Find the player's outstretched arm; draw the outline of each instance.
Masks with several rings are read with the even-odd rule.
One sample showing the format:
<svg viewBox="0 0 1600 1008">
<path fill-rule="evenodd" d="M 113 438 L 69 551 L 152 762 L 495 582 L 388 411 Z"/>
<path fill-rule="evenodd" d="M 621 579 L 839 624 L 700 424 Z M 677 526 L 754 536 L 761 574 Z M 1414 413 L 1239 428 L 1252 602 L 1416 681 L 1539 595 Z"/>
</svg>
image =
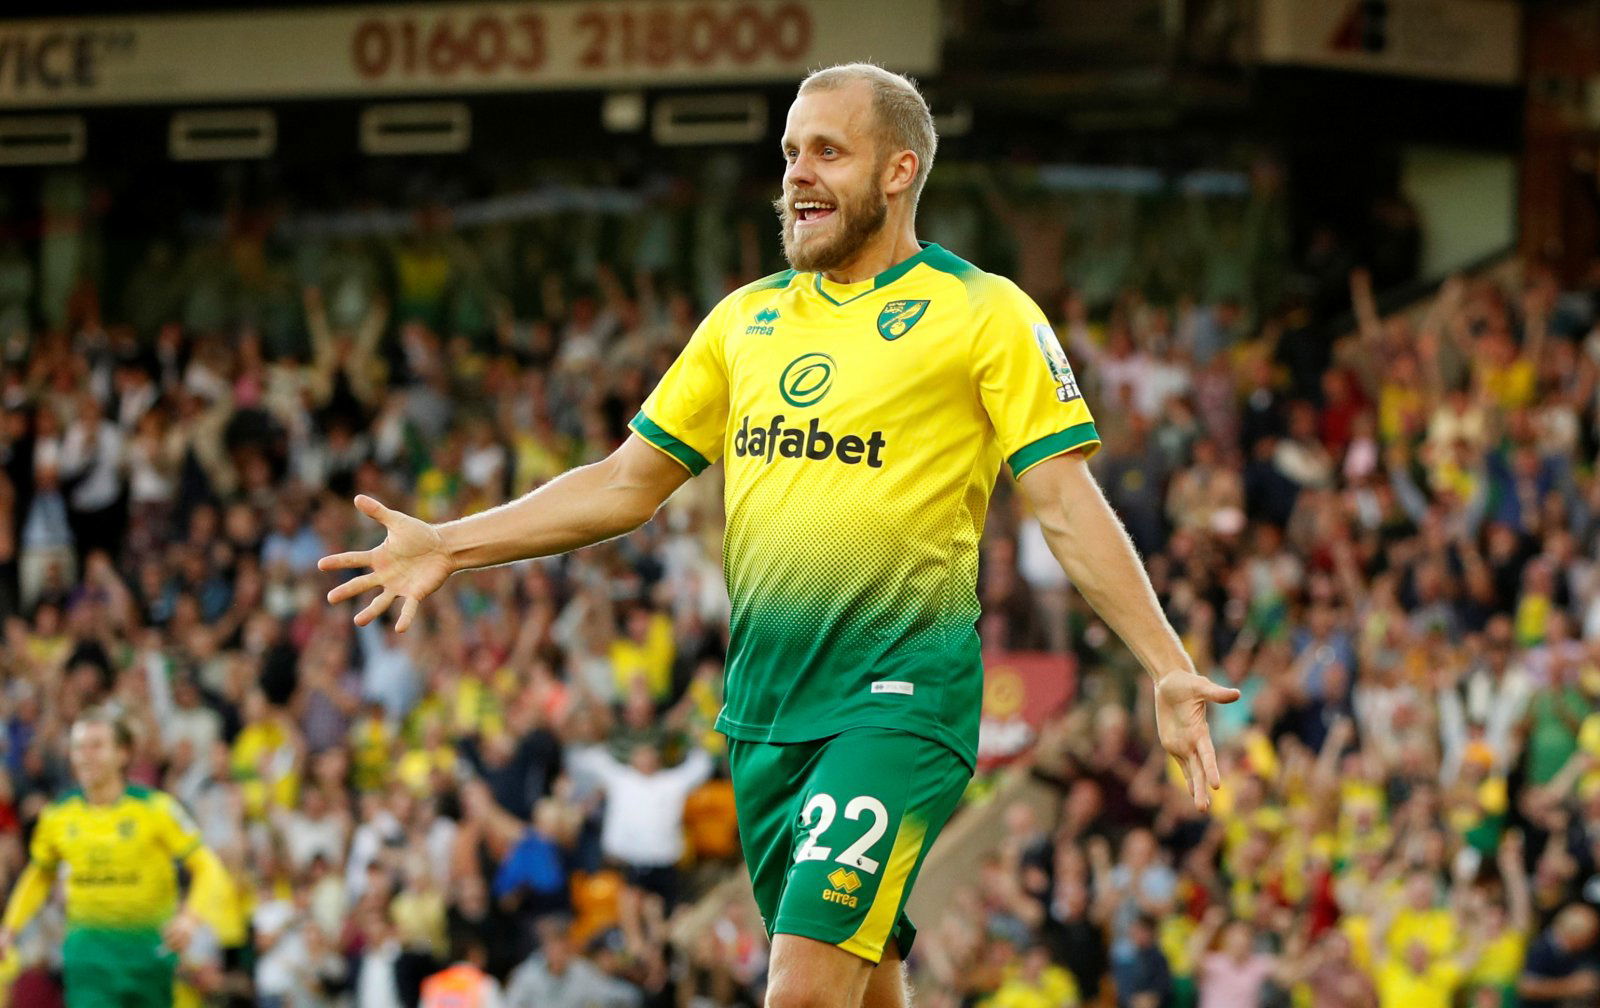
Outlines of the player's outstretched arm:
<svg viewBox="0 0 1600 1008">
<path fill-rule="evenodd" d="M 628 532 L 645 522 L 690 475 L 683 466 L 633 434 L 621 446 L 601 462 L 574 469 L 524 496 L 494 509 L 436 526 L 389 508 L 364 494 L 354 500 L 358 510 L 382 524 L 388 532 L 383 542 L 373 549 L 325 556 L 317 564 L 323 570 L 371 568 L 330 591 L 328 601 L 335 605 L 376 588 L 381 593 L 354 618 L 363 627 L 386 611 L 397 597 L 404 600 L 395 629 L 403 633 L 413 621 L 418 604 L 455 572 L 566 552 Z"/>
<path fill-rule="evenodd" d="M 49 897 L 54 877 L 53 873 L 45 870 L 34 860 L 30 860 L 15 886 L 0 923 L 0 956 L 4 955 L 10 948 L 17 934 L 23 930 Z"/>
<path fill-rule="evenodd" d="M 226 868 L 216 854 L 202 844 L 182 860 L 190 876 L 188 891 L 180 912 L 164 929 L 164 938 L 170 948 L 180 952 L 186 948 L 198 923 L 205 919 L 204 908 L 220 906 L 227 897 L 227 888 L 230 884 Z"/>
<path fill-rule="evenodd" d="M 1184 769 L 1197 810 L 1209 808 L 1209 790 L 1221 786 L 1206 718 L 1207 704 L 1234 702 L 1240 693 L 1197 674 L 1178 637 L 1164 615 L 1136 551 L 1080 452 L 1071 452 L 1038 463 L 1024 472 L 1018 481 L 1052 551 L 1075 586 L 1105 622 L 1119 635 L 1154 680 L 1157 727 L 1162 743 Z"/>
</svg>

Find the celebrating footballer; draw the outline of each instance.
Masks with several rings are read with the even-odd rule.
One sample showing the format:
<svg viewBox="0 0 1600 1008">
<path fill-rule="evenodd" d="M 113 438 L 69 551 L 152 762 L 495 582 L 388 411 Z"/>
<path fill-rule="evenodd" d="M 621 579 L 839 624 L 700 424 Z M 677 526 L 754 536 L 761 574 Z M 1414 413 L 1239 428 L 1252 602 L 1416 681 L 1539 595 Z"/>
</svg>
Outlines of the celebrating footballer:
<svg viewBox="0 0 1600 1008">
<path fill-rule="evenodd" d="M 1013 284 L 916 237 L 917 200 L 934 162 L 937 135 L 925 100 L 911 81 L 871 64 L 822 69 L 801 83 L 782 136 L 782 246 L 792 268 L 733 291 L 708 315 L 631 423 L 632 435 L 613 453 L 494 510 L 433 526 L 361 495 L 356 506 L 388 530 L 377 548 L 324 557 L 322 570 L 364 569 L 329 593 L 332 604 L 379 591 L 355 619 L 364 626 L 399 601 L 398 631 L 413 624 L 419 603 L 455 572 L 574 550 L 636 529 L 685 481 L 721 458 L 725 465 L 726 577 L 733 608 L 724 705 L 716 726 L 726 734 L 744 855 L 762 917 L 773 940 L 767 1003 L 772 1008 L 896 1008 L 909 1002 L 901 964 L 916 935 L 903 910 L 921 865 L 974 771 L 982 686 L 976 581 L 987 503 L 1002 465 L 1009 470 L 1067 576 L 1151 674 L 1160 740 L 1185 771 L 1197 809 L 1220 783 L 1206 720 L 1207 704 L 1232 702 L 1239 694 L 1198 675 L 1164 616 L 1134 548 L 1086 465 L 1100 438 L 1059 342 L 1038 307 Z"/>
</svg>

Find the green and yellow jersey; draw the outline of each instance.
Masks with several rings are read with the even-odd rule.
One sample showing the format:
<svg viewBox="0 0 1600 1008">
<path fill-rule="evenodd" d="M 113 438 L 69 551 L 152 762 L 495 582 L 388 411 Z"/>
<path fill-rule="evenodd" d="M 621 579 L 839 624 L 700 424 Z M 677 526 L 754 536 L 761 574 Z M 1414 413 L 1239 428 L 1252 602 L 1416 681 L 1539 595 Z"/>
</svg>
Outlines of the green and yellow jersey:
<svg viewBox="0 0 1600 1008">
<path fill-rule="evenodd" d="M 99 805 L 88 802 L 81 791 L 73 791 L 45 808 L 36 825 L 30 846 L 31 862 L 17 886 L 4 916 L 4 925 L 15 931 L 25 925 L 43 904 L 58 874 L 63 876 L 68 930 L 107 936 L 156 934 L 176 914 L 178 901 L 177 863 L 183 862 L 192 872 L 192 888 L 202 891 L 222 881 L 224 869 L 202 842 L 195 825 L 176 800 L 162 792 L 129 785 L 114 803 Z"/>
<path fill-rule="evenodd" d="M 976 631 L 978 550 L 990 495 L 1002 461 L 1017 475 L 1050 456 L 1099 447 L 1098 433 L 1055 334 L 1038 307 L 1009 280 L 982 271 L 934 244 L 873 279 L 841 286 L 815 273 L 783 272 L 733 292 L 709 314 L 632 422 L 634 432 L 696 474 L 720 458 L 726 462 L 724 564 L 733 609 L 725 702 L 716 727 L 735 739 L 779 743 L 817 740 L 854 727 L 892 727 L 939 741 L 974 762 L 983 678 Z"/>
</svg>

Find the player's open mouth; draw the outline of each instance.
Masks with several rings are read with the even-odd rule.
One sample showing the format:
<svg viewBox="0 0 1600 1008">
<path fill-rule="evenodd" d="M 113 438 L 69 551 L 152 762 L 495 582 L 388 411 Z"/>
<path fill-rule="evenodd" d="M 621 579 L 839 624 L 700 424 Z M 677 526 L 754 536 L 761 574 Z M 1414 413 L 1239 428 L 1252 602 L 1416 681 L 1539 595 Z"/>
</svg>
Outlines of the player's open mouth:
<svg viewBox="0 0 1600 1008">
<path fill-rule="evenodd" d="M 797 225 L 816 223 L 832 215 L 836 209 L 835 205 L 821 201 L 804 200 L 793 203 L 793 207 Z"/>
</svg>

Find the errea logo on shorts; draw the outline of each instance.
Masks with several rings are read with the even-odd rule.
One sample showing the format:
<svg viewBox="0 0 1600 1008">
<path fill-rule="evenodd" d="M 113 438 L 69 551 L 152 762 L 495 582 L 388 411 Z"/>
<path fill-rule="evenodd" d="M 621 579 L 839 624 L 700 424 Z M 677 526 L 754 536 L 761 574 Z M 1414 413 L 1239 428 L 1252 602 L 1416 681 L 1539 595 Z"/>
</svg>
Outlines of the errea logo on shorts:
<svg viewBox="0 0 1600 1008">
<path fill-rule="evenodd" d="M 853 909 L 858 906 L 858 898 L 852 894 L 863 885 L 856 871 L 839 867 L 826 877 L 832 888 L 822 890 L 822 898 L 826 901 L 838 903 Z"/>
</svg>

